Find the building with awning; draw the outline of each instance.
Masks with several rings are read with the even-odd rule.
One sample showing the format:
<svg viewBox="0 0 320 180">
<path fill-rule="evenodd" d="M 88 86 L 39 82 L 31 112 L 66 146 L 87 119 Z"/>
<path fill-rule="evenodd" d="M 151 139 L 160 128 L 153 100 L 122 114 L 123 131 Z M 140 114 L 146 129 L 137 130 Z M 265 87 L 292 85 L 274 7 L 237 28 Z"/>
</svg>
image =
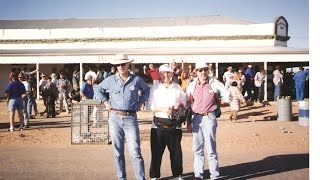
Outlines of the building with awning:
<svg viewBox="0 0 320 180">
<path fill-rule="evenodd" d="M 108 64 L 116 53 L 127 53 L 134 61 L 131 68 L 138 74 L 142 72 L 142 65 L 152 63 L 159 64 L 176 62 L 181 63 L 195 63 L 201 61 L 214 64 L 217 76 L 224 72 L 224 68 L 228 65 L 233 65 L 235 69 L 243 68 L 250 63 L 254 63 L 268 71 L 268 80 L 272 79 L 270 72 L 273 68 L 274 63 L 290 64 L 307 66 L 309 61 L 309 49 L 287 47 L 289 24 L 283 16 L 277 17 L 271 22 L 262 24 L 221 16 L 200 16 L 198 17 L 173 17 L 151 18 L 109 19 L 90 20 L 76 19 L 52 20 L 0 20 L 0 67 L 1 71 L 0 82 L 3 88 L 8 81 L 8 75 L 13 67 L 38 67 L 39 71 L 50 74 L 50 68 L 55 65 L 60 67 L 66 64 L 72 64 L 79 65 L 82 74 L 83 64 Z M 271 88 L 266 86 L 266 91 Z"/>
</svg>

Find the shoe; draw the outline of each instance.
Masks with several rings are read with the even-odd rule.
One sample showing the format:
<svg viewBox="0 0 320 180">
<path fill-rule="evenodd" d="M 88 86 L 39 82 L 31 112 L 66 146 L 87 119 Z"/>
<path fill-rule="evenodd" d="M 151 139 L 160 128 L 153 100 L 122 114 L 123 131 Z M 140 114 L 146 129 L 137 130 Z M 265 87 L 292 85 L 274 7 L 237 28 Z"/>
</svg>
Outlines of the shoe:
<svg viewBox="0 0 320 180">
<path fill-rule="evenodd" d="M 28 125 L 26 125 L 21 128 L 24 129 L 31 127 Z M 19 129 L 20 129 L 20 128 L 19 127 Z"/>
<path fill-rule="evenodd" d="M 14 130 L 14 128 L 9 128 L 8 130 L 9 132 L 13 132 Z"/>
<path fill-rule="evenodd" d="M 175 180 L 182 180 L 184 179 L 180 176 L 182 175 L 179 176 L 172 179 Z"/>
</svg>

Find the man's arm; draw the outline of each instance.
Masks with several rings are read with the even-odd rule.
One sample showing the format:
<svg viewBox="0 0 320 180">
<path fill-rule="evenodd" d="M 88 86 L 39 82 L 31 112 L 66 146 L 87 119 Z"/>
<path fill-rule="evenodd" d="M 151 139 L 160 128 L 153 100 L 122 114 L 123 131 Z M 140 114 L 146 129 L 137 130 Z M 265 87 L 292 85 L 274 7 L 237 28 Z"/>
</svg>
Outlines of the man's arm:
<svg viewBox="0 0 320 180">
<path fill-rule="evenodd" d="M 95 95 L 97 100 L 104 104 L 107 110 L 110 110 L 109 101 L 108 103 L 109 97 L 107 93 L 109 88 L 109 86 L 107 85 L 111 84 L 107 81 L 111 78 L 109 77 L 105 79 L 98 85 L 96 86 L 98 87 L 93 88 L 94 92 Z"/>
<path fill-rule="evenodd" d="M 150 87 L 146 84 L 142 78 L 138 77 L 139 79 L 138 81 L 141 92 L 141 96 L 139 98 L 139 103 L 144 103 L 148 100 L 150 93 Z"/>
</svg>

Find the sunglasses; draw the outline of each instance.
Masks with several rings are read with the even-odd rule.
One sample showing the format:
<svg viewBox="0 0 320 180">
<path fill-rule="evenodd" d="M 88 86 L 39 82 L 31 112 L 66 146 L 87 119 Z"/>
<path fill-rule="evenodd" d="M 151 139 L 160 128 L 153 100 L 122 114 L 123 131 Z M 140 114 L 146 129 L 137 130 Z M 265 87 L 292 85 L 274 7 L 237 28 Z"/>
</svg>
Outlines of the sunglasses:
<svg viewBox="0 0 320 180">
<path fill-rule="evenodd" d="M 121 63 L 123 64 L 119 64 L 116 66 L 124 66 L 128 63 Z"/>
<path fill-rule="evenodd" d="M 197 71 L 201 72 L 205 71 L 206 73 L 208 70 L 208 68 L 203 68 L 205 69 L 200 69 Z"/>
</svg>

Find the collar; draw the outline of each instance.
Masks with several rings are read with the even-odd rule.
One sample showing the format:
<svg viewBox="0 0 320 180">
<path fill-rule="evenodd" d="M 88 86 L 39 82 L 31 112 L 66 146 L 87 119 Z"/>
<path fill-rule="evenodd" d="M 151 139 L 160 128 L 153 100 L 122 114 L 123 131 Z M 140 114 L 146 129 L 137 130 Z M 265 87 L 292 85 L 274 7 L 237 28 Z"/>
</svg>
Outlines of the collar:
<svg viewBox="0 0 320 180">
<path fill-rule="evenodd" d="M 119 73 L 116 73 L 115 76 L 116 81 L 118 81 L 122 80 Z M 128 77 L 126 81 L 131 80 L 129 79 L 133 78 L 134 75 L 130 73 L 128 73 Z"/>
</svg>

